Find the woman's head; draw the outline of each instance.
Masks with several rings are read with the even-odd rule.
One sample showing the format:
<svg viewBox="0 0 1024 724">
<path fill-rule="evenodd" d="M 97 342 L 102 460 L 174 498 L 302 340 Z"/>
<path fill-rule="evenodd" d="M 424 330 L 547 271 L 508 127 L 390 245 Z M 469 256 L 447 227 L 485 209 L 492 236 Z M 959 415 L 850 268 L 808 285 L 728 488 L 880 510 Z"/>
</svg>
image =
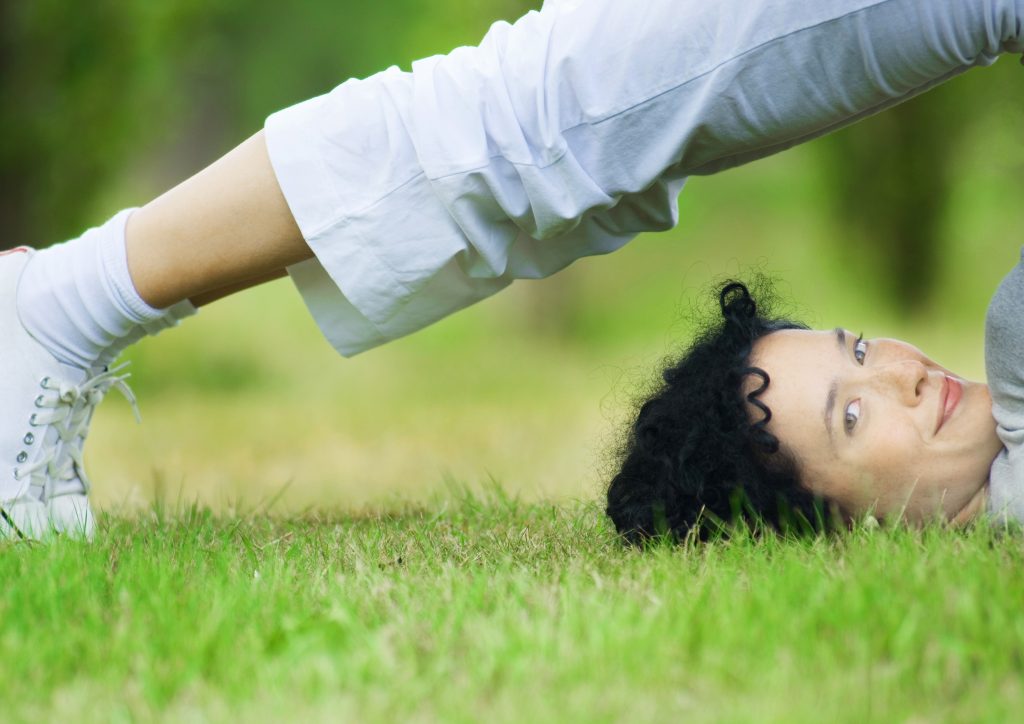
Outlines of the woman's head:
<svg viewBox="0 0 1024 724">
<path fill-rule="evenodd" d="M 665 530 L 680 538 L 696 525 L 704 535 L 713 521 L 751 515 L 777 526 L 795 513 L 816 527 L 828 522 L 828 508 L 850 517 L 869 512 L 882 516 L 898 513 L 916 521 L 930 518 L 963 519 L 981 507 L 990 464 L 1000 449 L 986 386 L 956 378 L 911 346 L 895 340 L 859 340 L 845 330 L 813 331 L 758 306 L 745 285 L 731 281 L 719 290 L 720 315 L 701 332 L 680 360 L 663 372 L 664 383 L 640 408 L 621 453 L 621 464 L 608 489 L 608 512 L 619 531 L 634 541 Z"/>
<path fill-rule="evenodd" d="M 932 519 L 961 520 L 972 516 L 983 504 L 990 466 L 1002 446 L 996 434 L 988 387 L 962 379 L 935 363 L 914 346 L 895 339 L 860 339 L 843 328 L 830 331 L 784 331 L 758 339 L 751 354 L 751 364 L 766 370 L 772 382 L 759 398 L 773 413 L 768 427 L 796 457 L 802 486 L 853 515 L 870 511 L 879 517 L 897 514 L 914 523 Z"/>
</svg>

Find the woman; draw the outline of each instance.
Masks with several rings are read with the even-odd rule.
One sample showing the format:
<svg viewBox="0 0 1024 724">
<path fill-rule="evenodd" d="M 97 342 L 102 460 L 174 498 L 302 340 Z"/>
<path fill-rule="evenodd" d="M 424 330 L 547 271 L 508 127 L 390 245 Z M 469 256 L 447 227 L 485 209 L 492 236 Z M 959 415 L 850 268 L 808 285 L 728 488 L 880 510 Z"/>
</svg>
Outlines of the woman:
<svg viewBox="0 0 1024 724">
<path fill-rule="evenodd" d="M 693 0 L 559 0 L 513 24 L 496 23 L 479 46 L 415 62 L 410 73 L 390 69 L 270 116 L 263 130 L 202 172 L 137 210 L 126 210 L 81 237 L 34 254 L 30 249 L 0 257 L 0 334 L 4 347 L 0 395 L 0 535 L 33 538 L 55 531 L 89 536 L 94 528 L 81 453 L 92 411 L 106 391 L 124 382 L 107 368 L 124 346 L 176 323 L 206 303 L 286 273 L 294 280 L 325 334 L 341 353 L 351 355 L 413 332 L 522 278 L 549 276 L 581 256 L 612 252 L 642 231 L 669 228 L 678 220 L 676 198 L 688 175 L 711 173 L 774 153 L 886 108 L 975 66 L 991 64 L 1001 52 L 1024 52 L 1024 0 L 724 0 L 712 4 Z"/>
<path fill-rule="evenodd" d="M 621 468 L 608 487 L 608 512 L 619 531 L 634 543 L 663 530 L 681 539 L 692 530 L 704 536 L 729 519 L 743 517 L 779 526 L 804 522 L 812 528 L 868 514 L 917 522 L 939 519 L 959 525 L 985 511 L 1014 516 L 1014 480 L 1024 483 L 1023 471 L 1012 472 L 1024 404 L 1020 359 L 1024 330 L 1018 312 L 1024 299 L 1024 274 L 1019 266 L 1002 284 L 990 307 L 986 344 L 989 373 L 997 403 L 995 420 L 989 387 L 954 375 L 905 342 L 891 339 L 865 339 L 846 330 L 813 331 L 760 307 L 743 283 L 728 283 L 719 291 L 720 320 L 706 327 L 680 361 L 663 372 L 664 386 L 641 406 L 623 451 Z"/>
</svg>

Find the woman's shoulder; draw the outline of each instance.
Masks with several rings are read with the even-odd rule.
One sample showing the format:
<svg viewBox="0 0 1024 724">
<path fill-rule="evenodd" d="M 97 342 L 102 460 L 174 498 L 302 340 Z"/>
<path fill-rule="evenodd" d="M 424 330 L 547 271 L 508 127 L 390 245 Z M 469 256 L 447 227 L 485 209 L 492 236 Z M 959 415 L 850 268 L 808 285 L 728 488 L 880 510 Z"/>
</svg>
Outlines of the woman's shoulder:
<svg viewBox="0 0 1024 724">
<path fill-rule="evenodd" d="M 994 404 L 994 412 L 1000 425 L 1016 428 L 1024 428 L 1024 248 L 1021 259 L 1003 279 L 993 296 L 987 311 L 985 333 L 985 360 L 987 377 Z"/>
<path fill-rule="evenodd" d="M 988 508 L 990 516 L 1003 522 L 1007 520 L 1024 521 L 1024 408 L 1024 308 L 1024 248 L 1020 260 L 1004 278 L 991 299 L 986 316 L 985 339 L 985 363 L 989 387 L 993 402 L 993 414 L 998 425 L 997 431 L 1004 446 L 991 467 Z"/>
<path fill-rule="evenodd" d="M 1024 249 L 1022 249 L 1021 259 L 1004 278 L 991 299 L 986 316 L 985 344 L 986 368 L 992 384 L 993 378 L 1002 379 L 1007 376 L 1020 376 L 1021 366 L 1024 361 L 1024 300 Z"/>
<path fill-rule="evenodd" d="M 1024 523 L 1024 490 L 1022 484 L 1024 480 L 1024 471 L 1021 467 L 1022 462 L 1019 454 L 1011 455 L 1008 448 L 1004 448 L 996 458 L 991 467 L 989 482 L 989 494 L 986 506 L 988 516 L 1003 524 L 1010 522 Z"/>
</svg>

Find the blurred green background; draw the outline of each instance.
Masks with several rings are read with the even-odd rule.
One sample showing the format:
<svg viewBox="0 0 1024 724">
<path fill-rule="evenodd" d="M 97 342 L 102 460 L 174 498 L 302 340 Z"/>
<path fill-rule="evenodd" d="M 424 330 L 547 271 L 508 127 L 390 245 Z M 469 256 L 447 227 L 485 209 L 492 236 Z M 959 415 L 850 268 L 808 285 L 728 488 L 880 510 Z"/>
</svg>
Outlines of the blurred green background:
<svg viewBox="0 0 1024 724">
<path fill-rule="evenodd" d="M 984 310 L 993 288 L 1019 257 L 1024 217 L 1024 68 L 1006 57 L 994 67 L 969 73 L 914 101 L 827 138 L 719 176 L 692 179 L 680 199 L 682 223 L 672 232 L 644 236 L 610 257 L 587 259 L 549 280 L 520 284 L 425 331 L 351 360 L 341 360 L 323 341 L 288 281 L 277 282 L 213 305 L 175 331 L 143 342 L 129 353 L 146 424 L 137 428 L 125 403 L 110 400 L 98 414 L 86 456 L 100 506 L 142 505 L 159 496 L 246 508 L 273 503 L 279 510 L 428 498 L 449 485 L 500 486 L 527 498 L 599 496 L 612 446 L 634 400 L 689 334 L 692 312 L 708 306 L 708 285 L 726 276 L 768 272 L 796 315 L 817 326 L 842 325 L 868 336 L 903 336 L 955 371 L 981 378 Z M 0 212 L 5 246 L 49 243 L 76 235 L 124 206 L 139 205 L 201 168 L 258 129 L 269 112 L 328 90 L 342 80 L 478 41 L 493 20 L 514 18 L 538 4 L 516 0 L 390 0 L 386 3 L 316 0 L 276 3 L 265 0 L 97 0 L 91 3 L 37 0 L 0 4 Z"/>
</svg>

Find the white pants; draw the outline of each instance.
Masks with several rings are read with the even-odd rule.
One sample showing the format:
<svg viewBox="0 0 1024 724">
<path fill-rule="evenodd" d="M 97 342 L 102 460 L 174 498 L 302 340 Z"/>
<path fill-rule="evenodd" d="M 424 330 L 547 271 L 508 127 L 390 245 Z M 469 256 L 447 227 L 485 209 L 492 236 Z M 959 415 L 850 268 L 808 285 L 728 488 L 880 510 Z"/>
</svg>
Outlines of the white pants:
<svg viewBox="0 0 1024 724">
<path fill-rule="evenodd" d="M 414 62 L 411 73 L 390 68 L 365 80 L 349 80 L 329 93 L 271 115 L 265 126 L 270 158 L 292 213 L 316 258 L 288 269 L 325 335 L 342 354 L 351 355 L 416 330 L 496 292 L 516 279 L 546 277 L 583 256 L 611 252 L 642 231 L 668 229 L 677 222 L 677 197 L 688 175 L 707 174 L 769 155 L 900 102 L 974 66 L 991 64 L 1001 51 L 1024 52 L 1024 0 L 550 0 L 541 11 L 529 13 L 514 24 L 496 23 L 479 45 Z"/>
</svg>

